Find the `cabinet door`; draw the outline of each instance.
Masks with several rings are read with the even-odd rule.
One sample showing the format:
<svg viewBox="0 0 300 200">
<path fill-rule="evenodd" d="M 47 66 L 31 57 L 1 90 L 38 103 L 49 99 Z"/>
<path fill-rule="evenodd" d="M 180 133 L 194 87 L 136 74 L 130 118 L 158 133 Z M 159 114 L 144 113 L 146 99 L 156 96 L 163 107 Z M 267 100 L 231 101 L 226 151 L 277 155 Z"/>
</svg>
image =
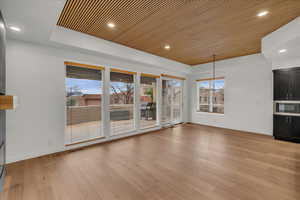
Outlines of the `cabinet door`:
<svg viewBox="0 0 300 200">
<path fill-rule="evenodd" d="M 2 17 L 1 10 L 0 13 L 0 95 L 1 93 L 4 94 L 5 92 L 5 73 L 6 75 L 5 68 L 5 25 Z"/>
<path fill-rule="evenodd" d="M 297 116 L 293 117 L 292 118 L 292 122 L 293 126 L 292 135 L 293 138 L 297 138 L 300 139 L 300 117 L 295 117 Z"/>
<path fill-rule="evenodd" d="M 300 100 L 300 70 L 299 69 L 291 71 L 291 77 L 292 75 L 291 81 L 292 79 L 292 85 L 290 93 L 291 99 L 292 100 Z"/>
<path fill-rule="evenodd" d="M 273 130 L 275 138 L 288 138 L 292 137 L 291 129 L 292 119 L 291 117 L 287 116 L 274 115 L 274 125 Z"/>
<path fill-rule="evenodd" d="M 291 76 L 289 72 L 287 71 L 274 71 L 274 100 L 288 100 L 289 98 L 291 83 Z"/>
</svg>

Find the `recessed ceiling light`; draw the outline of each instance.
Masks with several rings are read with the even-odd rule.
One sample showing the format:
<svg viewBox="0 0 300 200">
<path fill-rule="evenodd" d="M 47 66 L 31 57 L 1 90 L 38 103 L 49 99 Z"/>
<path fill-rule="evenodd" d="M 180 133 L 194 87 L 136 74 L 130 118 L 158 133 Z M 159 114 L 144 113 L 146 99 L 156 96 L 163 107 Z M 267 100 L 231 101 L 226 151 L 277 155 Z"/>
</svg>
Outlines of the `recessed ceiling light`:
<svg viewBox="0 0 300 200">
<path fill-rule="evenodd" d="M 256 15 L 259 17 L 265 16 L 270 12 L 266 11 L 261 11 L 263 12 L 260 12 Z"/>
<path fill-rule="evenodd" d="M 165 44 L 164 49 L 169 50 L 171 48 L 170 45 L 166 45 Z"/>
<path fill-rule="evenodd" d="M 282 49 L 278 51 L 280 52 L 278 53 L 283 53 L 287 52 L 287 49 Z"/>
<path fill-rule="evenodd" d="M 115 26 L 115 24 L 113 23 L 109 23 L 106 25 L 110 28 L 114 28 Z"/>
<path fill-rule="evenodd" d="M 10 26 L 9 28 L 14 31 L 19 32 L 22 30 L 18 27 L 14 26 Z"/>
</svg>

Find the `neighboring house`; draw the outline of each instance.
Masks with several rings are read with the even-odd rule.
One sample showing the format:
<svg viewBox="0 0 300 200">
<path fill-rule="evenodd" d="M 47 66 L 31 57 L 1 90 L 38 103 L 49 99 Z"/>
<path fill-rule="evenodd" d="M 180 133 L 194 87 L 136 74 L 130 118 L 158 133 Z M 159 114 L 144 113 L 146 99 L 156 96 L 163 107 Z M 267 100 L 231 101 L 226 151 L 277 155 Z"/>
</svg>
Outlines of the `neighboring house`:
<svg viewBox="0 0 300 200">
<path fill-rule="evenodd" d="M 101 101 L 102 95 L 98 94 L 83 94 L 85 95 L 81 96 L 81 105 L 79 106 L 84 106 L 99 105 L 101 104 Z"/>
</svg>

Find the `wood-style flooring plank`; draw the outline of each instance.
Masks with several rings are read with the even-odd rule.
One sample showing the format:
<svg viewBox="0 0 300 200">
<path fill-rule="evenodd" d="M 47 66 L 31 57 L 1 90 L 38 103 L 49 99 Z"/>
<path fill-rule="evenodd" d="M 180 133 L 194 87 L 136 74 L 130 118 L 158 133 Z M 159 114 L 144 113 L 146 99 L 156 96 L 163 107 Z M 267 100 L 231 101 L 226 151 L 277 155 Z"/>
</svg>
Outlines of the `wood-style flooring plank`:
<svg viewBox="0 0 300 200">
<path fill-rule="evenodd" d="M 4 190 L 0 195 L 0 200 L 142 200 L 197 200 L 201 199 L 210 200 L 264 200 L 268 199 L 277 200 L 300 200 L 300 144 L 279 141 L 267 136 L 231 130 L 191 124 L 186 124 L 120 140 L 88 147 L 78 150 L 22 161 L 8 165 Z"/>
</svg>

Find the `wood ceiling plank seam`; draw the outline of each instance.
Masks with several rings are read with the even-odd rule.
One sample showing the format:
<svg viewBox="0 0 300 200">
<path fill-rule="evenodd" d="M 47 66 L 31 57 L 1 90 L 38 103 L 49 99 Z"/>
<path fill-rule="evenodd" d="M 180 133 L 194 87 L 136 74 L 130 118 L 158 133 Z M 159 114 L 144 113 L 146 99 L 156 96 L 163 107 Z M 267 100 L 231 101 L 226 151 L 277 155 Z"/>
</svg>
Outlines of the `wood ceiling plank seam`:
<svg viewBox="0 0 300 200">
<path fill-rule="evenodd" d="M 155 12 L 154 12 L 150 15 L 146 17 L 141 21 L 143 21 L 148 17 L 152 16 L 158 13 L 160 10 L 159 10 Z M 122 33 L 119 37 L 115 38 L 117 40 L 129 31 L 128 29 L 127 31 Z M 133 25 L 131 28 L 135 27 L 142 22 L 138 22 L 140 23 L 136 23 L 134 27 Z M 130 41 L 126 41 L 126 44 L 130 43 L 131 42 L 132 42 L 132 40 Z M 139 34 L 141 35 L 145 34 L 143 33 Z"/>
<path fill-rule="evenodd" d="M 126 42 L 125 41 L 126 44 L 130 43 L 137 38 L 138 38 L 142 35 L 144 35 L 144 32 L 140 32 L 137 36 L 136 34 L 135 37 L 131 37 L 133 38 L 128 40 L 128 37 L 126 38 L 126 34 L 129 32 L 127 31 L 128 32 L 124 33 L 117 38 L 116 39 L 117 41 L 121 41 L 125 39 L 126 39 Z M 157 15 L 161 12 L 157 12 L 152 15 L 152 16 Z M 146 24 L 148 23 L 144 21 L 148 21 L 148 19 L 146 19 L 141 23 L 146 23 Z M 168 10 L 167 12 L 169 13 L 166 15 L 170 15 L 172 13 Z M 146 27 L 144 26 L 146 25 L 142 24 L 143 27 Z M 153 30 L 152 28 L 149 30 Z M 135 31 L 134 31 L 135 33 L 137 32 Z M 166 13 L 165 11 L 164 13 Z M 149 27 L 148 25 L 147 27 Z"/>
<path fill-rule="evenodd" d="M 133 24 L 125 30 L 119 35 L 112 39 L 115 40 L 123 34 L 127 34 L 125 33 L 127 32 L 131 29 L 139 24 L 147 18 L 153 15 L 158 12 L 159 9 L 155 9 L 157 10 L 154 10 L 146 14 L 145 16 L 138 20 Z"/>
<path fill-rule="evenodd" d="M 97 2 L 105 2 L 107 9 L 100 13 L 93 11 L 93 4 L 88 1 L 80 1 L 68 0 L 65 5 L 57 23 L 58 25 L 119 43 L 140 50 L 188 64 L 193 63 L 198 63 L 211 60 L 208 55 L 210 51 L 216 53 L 222 58 L 236 56 L 260 51 L 261 46 L 260 41 L 262 37 L 299 16 L 300 12 L 300 1 L 280 0 L 260 0 L 252 1 L 226 0 L 208 1 L 210 0 L 183 0 L 179 1 L 169 0 L 162 1 L 154 0 L 132 0 L 134 1 L 124 0 L 119 1 L 111 0 L 100 0 Z M 263 9 L 272 11 L 264 18 L 257 18 L 256 13 Z M 171 43 L 172 47 L 172 51 L 165 51 L 161 45 L 166 42 Z M 106 25 L 109 20 L 114 20 L 117 26 L 115 29 L 109 29 Z M 219 7 L 203 14 L 207 7 L 213 7 L 220 4 L 220 2 L 224 4 Z M 176 8 L 175 12 L 168 13 L 172 8 Z M 86 4 L 78 7 L 78 3 Z M 87 32 L 90 25 L 92 31 Z M 181 5 L 192 5 L 186 7 Z M 186 22 L 182 19 L 186 17 Z M 156 20 L 152 24 L 151 20 Z M 168 14 L 164 15 L 163 12 Z"/>
<path fill-rule="evenodd" d="M 77 29 L 79 22 L 79 21 L 82 17 L 82 13 L 85 13 L 83 12 L 85 7 L 88 3 L 82 3 L 85 2 L 81 0 L 81 1 L 76 0 L 79 2 L 78 5 L 78 6 L 75 12 L 76 12 L 76 13 L 75 17 L 74 15 L 71 22 L 74 29 L 75 30 L 79 31 L 79 29 Z"/>
<path fill-rule="evenodd" d="M 127 8 L 125 14 L 128 14 L 126 15 L 130 14 L 128 11 L 128 10 Z M 138 4 L 140 2 L 136 1 L 134 2 Z M 126 19 L 122 20 L 123 21 L 119 23 L 124 23 L 122 22 Z M 149 0 L 148 3 L 150 3 Z M 127 7 L 129 6 L 124 6 Z M 96 30 L 95 32 L 97 32 Z"/>
<path fill-rule="evenodd" d="M 78 19 L 76 19 L 76 24 L 74 25 L 74 29 L 80 31 L 81 33 L 81 31 L 85 26 L 84 22 L 83 24 L 84 19 L 86 19 L 88 14 L 91 13 L 91 8 L 92 8 L 91 4 L 95 3 L 95 1 L 91 0 L 89 1 L 87 1 L 89 2 L 81 5 L 84 5 L 80 8 L 80 12 L 79 15 L 80 15 Z"/>
<path fill-rule="evenodd" d="M 70 1 L 71 0 L 67 0 L 67 1 L 64 6 L 58 20 L 57 25 L 59 25 L 63 24 L 66 17 L 67 17 L 66 13 L 66 9 L 69 7 Z"/>
<path fill-rule="evenodd" d="M 85 23 L 88 23 L 83 30 L 85 32 L 86 32 L 93 22 L 97 15 L 97 11 L 99 7 L 102 3 L 102 1 L 95 1 L 95 5 L 94 3 L 93 8 L 91 12 L 89 12 L 89 14 L 83 22 L 83 23 L 87 24 Z"/>
<path fill-rule="evenodd" d="M 76 16 L 76 9 L 78 5 L 78 1 L 76 0 L 72 0 L 72 4 L 70 6 L 70 12 L 71 13 L 67 14 L 71 16 L 67 18 L 66 23 L 67 25 L 68 23 L 69 27 L 72 27 L 73 28 L 72 20 L 73 20 L 75 14 Z"/>
<path fill-rule="evenodd" d="M 170 17 L 168 20 L 161 23 L 160 27 L 165 27 L 167 28 L 164 28 L 168 30 L 169 28 L 165 26 L 162 25 L 165 24 L 172 24 L 172 22 L 174 19 L 174 17 Z M 155 38 L 153 37 L 157 34 L 155 33 L 155 29 L 154 29 L 150 31 L 150 34 L 155 34 L 155 35 L 152 35 L 148 36 L 148 38 Z M 148 41 L 148 39 L 142 39 L 140 40 L 147 41 Z M 157 42 L 159 43 L 163 42 L 161 41 Z M 187 3 L 185 6 L 188 5 Z M 168 38 L 168 36 L 165 37 Z M 166 39 L 161 39 L 164 40 Z M 149 35 L 149 31 L 148 34 Z M 169 33 L 168 35 L 170 35 Z"/>
<path fill-rule="evenodd" d="M 87 31 L 89 26 L 92 24 L 92 20 L 95 18 L 96 18 L 98 12 L 97 12 L 99 9 L 99 5 L 103 2 L 101 1 L 95 1 L 87 8 L 86 9 L 88 14 L 87 14 L 85 18 L 83 18 L 82 23 L 84 26 L 80 29 L 84 32 L 86 32 Z"/>
<path fill-rule="evenodd" d="M 71 8 L 73 3 L 74 3 L 75 0 L 68 0 L 67 2 L 68 4 L 66 8 L 67 9 L 63 11 L 65 11 L 64 21 L 61 22 L 64 23 L 66 26 L 67 24 L 67 28 L 69 26 L 68 21 L 68 20 L 70 17 L 72 10 Z"/>
<path fill-rule="evenodd" d="M 177 32 L 181 32 L 186 29 L 187 29 L 187 27 L 183 27 L 182 29 Z M 171 36 L 176 38 L 177 36 L 173 34 L 173 35 Z M 152 51 L 154 49 L 148 49 L 146 50 Z M 207 12 L 207 11 L 208 10 L 204 11 Z M 193 24 L 192 26 L 194 26 Z M 227 6 L 228 6 L 228 5 L 227 4 Z M 218 5 L 218 7 L 219 7 L 219 6 Z M 216 8 L 216 7 L 215 6 L 215 8 Z M 154 45 L 153 44 L 153 46 L 154 46 Z"/>
<path fill-rule="evenodd" d="M 94 18 L 94 20 L 101 19 L 101 17 L 103 17 L 108 14 L 109 10 L 110 9 L 107 9 L 109 5 L 109 2 L 107 1 L 99 1 L 102 3 L 98 4 L 97 5 L 98 12 L 93 16 Z"/>
<path fill-rule="evenodd" d="M 137 16 L 132 19 L 133 18 L 127 18 L 133 14 L 131 10 L 134 9 L 134 13 L 138 11 L 139 13 L 143 13 L 144 11 L 145 10 L 140 11 L 139 12 L 137 8 L 140 3 L 140 1 L 139 0 L 135 0 L 122 5 L 124 6 L 121 8 L 123 11 L 124 12 L 116 13 L 115 11 L 114 16 L 115 17 L 119 20 L 120 23 L 127 24 L 125 23 L 129 20 L 131 20 L 130 22 L 132 22 L 132 20 L 136 20 L 140 16 Z M 145 2 L 149 2 L 147 1 L 142 1 Z M 127 23 L 129 24 L 131 23 Z"/>
<path fill-rule="evenodd" d="M 113 12 L 112 13 L 112 17 L 115 19 L 118 24 L 122 24 L 123 21 L 125 21 L 121 18 L 119 18 L 123 15 L 121 14 L 126 14 L 128 11 L 128 2 L 126 1 L 124 1 L 120 4 L 119 5 L 117 12 L 114 11 L 112 7 Z M 132 4 L 137 1 L 132 1 L 131 4 Z M 125 26 L 127 25 L 125 24 L 124 24 Z"/>
<path fill-rule="evenodd" d="M 129 11 L 131 10 L 128 10 L 128 6 L 123 6 L 126 8 L 126 12 L 123 12 L 128 16 L 130 16 L 130 12 Z M 137 1 L 132 2 L 135 4 L 133 5 L 139 4 L 139 2 Z M 126 19 L 120 18 L 122 19 L 121 22 L 121 23 L 126 22 L 124 20 Z M 119 15 L 119 14 L 118 13 L 118 15 Z"/>
<path fill-rule="evenodd" d="M 105 21 L 107 22 L 112 19 L 109 19 L 109 17 L 105 17 L 109 14 L 111 14 L 112 10 L 112 8 L 116 6 L 119 3 L 123 1 L 113 1 L 113 3 L 112 5 L 106 2 L 107 3 L 103 5 L 103 8 L 98 8 L 104 11 L 103 12 L 101 16 L 100 14 L 99 20 L 98 18 L 93 25 L 92 25 L 90 30 L 89 28 L 89 33 L 96 34 L 94 33 L 98 31 L 96 30 L 101 30 L 103 27 L 104 29 L 103 25 L 105 22 Z"/>
<path fill-rule="evenodd" d="M 123 30 L 124 28 L 125 27 L 127 26 L 125 26 L 124 25 L 127 23 L 123 20 L 120 20 L 120 19 L 115 13 L 112 18 L 116 19 L 114 21 L 119 25 L 117 26 L 122 27 Z M 93 35 L 94 34 L 96 34 L 94 32 L 99 32 L 101 29 L 101 27 L 97 28 L 99 29 L 94 30 Z M 122 31 L 122 30 L 121 31 L 119 27 L 115 32 L 115 34 L 117 34 Z M 122 25 L 123 23 L 123 26 Z M 120 31 L 117 31 L 118 30 Z"/>
<path fill-rule="evenodd" d="M 82 6 L 85 5 L 85 4 L 77 0 L 77 3 L 74 9 L 76 10 L 74 11 L 75 13 L 70 19 L 70 23 L 72 27 L 72 29 L 74 29 L 75 31 L 79 31 L 76 28 L 76 24 L 78 24 L 78 19 L 80 19 L 80 17 L 82 10 Z"/>
<path fill-rule="evenodd" d="M 74 14 L 74 6 L 76 6 L 76 0 L 71 0 L 71 4 L 70 2 L 69 6 L 67 10 L 67 14 L 66 15 L 68 16 L 65 21 L 65 23 L 69 26 L 67 27 L 72 27 L 70 23 L 70 18 L 71 20 Z"/>
<path fill-rule="evenodd" d="M 166 38 L 168 38 L 168 40 L 173 40 L 171 39 L 177 36 L 177 34 L 181 34 L 182 32 L 183 31 L 187 29 L 191 26 L 196 26 L 198 22 L 195 22 L 195 24 L 190 24 L 186 25 L 178 30 L 177 28 L 176 31 L 172 31 L 172 29 L 166 27 L 166 30 L 168 31 L 161 31 L 163 32 L 165 36 L 163 37 Z M 204 11 L 200 14 L 201 16 L 206 13 L 207 13 L 212 9 L 218 8 L 218 7 L 223 4 L 218 4 L 218 5 L 211 7 L 206 7 Z M 158 46 L 161 42 L 162 41 L 158 41 L 157 44 L 153 43 L 151 44 L 153 45 L 148 47 L 150 48 L 146 48 L 146 51 L 150 51 L 154 48 L 152 47 Z M 150 36 L 152 37 L 149 36 L 150 38 L 154 38 L 154 35 Z M 160 35 L 161 37 L 163 36 L 161 35 Z M 212 5 L 214 5 L 213 3 Z M 162 39 L 164 40 L 166 39 Z M 147 41 L 146 39 L 145 41 Z"/>
<path fill-rule="evenodd" d="M 98 12 L 98 15 L 97 13 L 93 16 L 92 16 L 93 18 L 91 24 L 87 27 L 86 31 L 90 34 L 94 33 L 92 32 L 93 26 L 97 25 L 95 24 L 102 20 L 103 17 L 107 15 L 109 10 L 107 9 L 106 9 L 108 5 L 108 2 L 106 1 L 101 1 L 101 3 L 96 6 L 98 6 L 97 9 L 102 12 Z M 99 23 L 102 24 L 103 24 L 103 22 Z"/>
</svg>

